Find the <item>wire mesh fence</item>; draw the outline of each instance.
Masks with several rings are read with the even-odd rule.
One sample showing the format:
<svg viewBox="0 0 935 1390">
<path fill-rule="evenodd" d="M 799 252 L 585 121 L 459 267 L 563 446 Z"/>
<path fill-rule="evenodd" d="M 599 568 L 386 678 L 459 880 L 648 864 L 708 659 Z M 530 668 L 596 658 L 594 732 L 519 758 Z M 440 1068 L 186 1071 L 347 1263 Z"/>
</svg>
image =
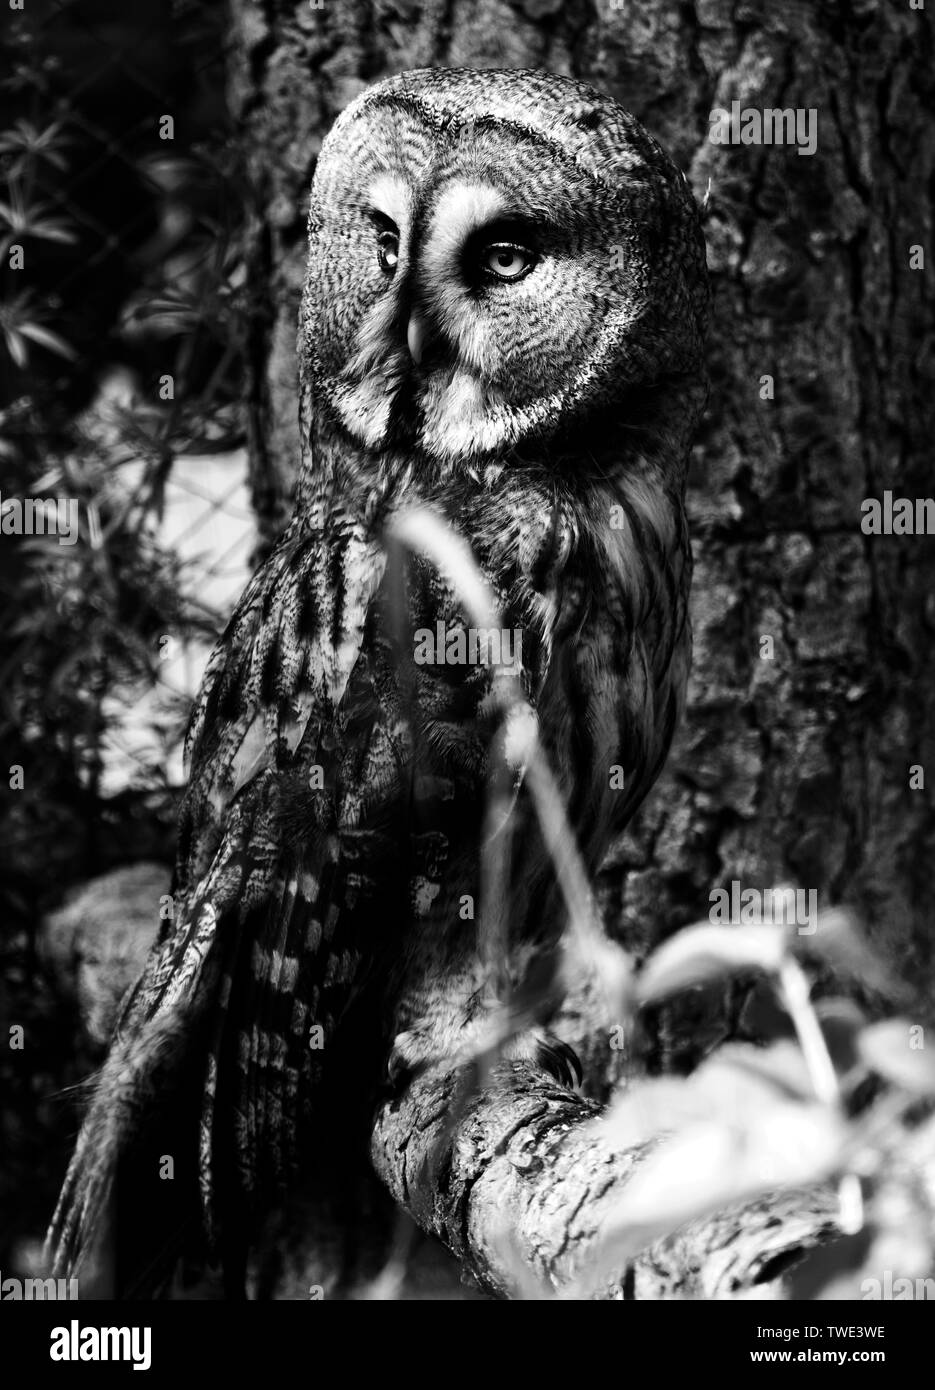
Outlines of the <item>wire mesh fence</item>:
<svg viewBox="0 0 935 1390">
<path fill-rule="evenodd" d="M 23 672 L 41 669 L 44 719 L 66 679 L 74 692 L 94 688 L 73 770 L 92 795 L 159 781 L 177 764 L 166 745 L 168 701 L 157 701 L 148 720 L 136 699 L 135 724 L 149 723 L 159 739 L 137 738 L 139 768 L 115 767 L 113 725 L 127 725 L 127 707 L 146 685 L 176 699 L 180 720 L 196 679 L 203 646 L 224 619 L 246 576 L 252 543 L 238 392 L 246 299 L 237 236 L 241 213 L 236 153 L 224 105 L 224 10 L 218 4 L 175 3 L 168 24 L 164 4 L 149 4 L 128 14 L 94 0 L 47 0 L 11 14 L 5 41 L 8 75 L 0 84 L 0 327 L 3 349 L 0 430 L 4 548 L 4 733 L 24 735 Z M 56 528 L 50 502 L 74 516 L 73 536 Z M 42 634 L 50 639 L 38 667 L 35 660 Z M 134 739 L 117 739 L 125 753 Z"/>
<path fill-rule="evenodd" d="M 183 731 L 207 655 L 247 578 L 256 542 L 243 439 L 241 368 L 249 307 L 239 239 L 244 213 L 237 145 L 225 105 L 225 5 L 184 0 L 141 0 L 127 11 L 107 0 L 30 0 L 7 14 L 0 60 L 0 763 L 7 784 L 0 841 L 0 1014 L 25 1026 L 33 1065 L 17 1067 L 15 1052 L 1 1058 L 3 1168 L 0 1203 L 12 1214 L 3 1244 L 40 1232 L 52 1195 L 45 1175 L 70 1126 L 67 1106 L 52 1098 L 79 1073 L 72 1021 L 49 990 L 36 958 L 39 924 L 71 885 L 122 863 L 172 860 Z"/>
</svg>

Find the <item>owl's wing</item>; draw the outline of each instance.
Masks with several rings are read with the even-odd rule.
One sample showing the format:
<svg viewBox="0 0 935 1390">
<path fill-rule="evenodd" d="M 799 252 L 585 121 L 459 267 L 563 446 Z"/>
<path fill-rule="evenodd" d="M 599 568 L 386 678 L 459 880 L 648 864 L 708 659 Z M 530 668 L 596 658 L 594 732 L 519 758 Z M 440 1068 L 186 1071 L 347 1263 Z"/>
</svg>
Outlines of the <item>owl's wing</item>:
<svg viewBox="0 0 935 1390">
<path fill-rule="evenodd" d="M 166 1272 L 199 1212 L 231 1229 L 247 1223 L 224 1221 L 224 1212 L 249 1202 L 268 1169 L 281 1181 L 301 1121 L 299 1091 L 352 989 L 361 953 L 354 940 L 376 882 L 387 885 L 379 866 L 399 876 L 385 809 L 400 793 L 406 760 L 393 743 L 393 711 L 373 687 L 382 659 L 371 617 L 385 562 L 379 546 L 358 522 L 335 512 L 324 533 L 296 524 L 250 585 L 211 660 L 190 732 L 191 777 L 182 815 L 172 917 L 165 922 L 140 979 L 126 1000 L 52 1220 L 47 1247 L 56 1270 L 102 1278 L 122 1290 L 151 1288 Z M 309 1025 L 324 1031 L 309 1047 Z"/>
</svg>

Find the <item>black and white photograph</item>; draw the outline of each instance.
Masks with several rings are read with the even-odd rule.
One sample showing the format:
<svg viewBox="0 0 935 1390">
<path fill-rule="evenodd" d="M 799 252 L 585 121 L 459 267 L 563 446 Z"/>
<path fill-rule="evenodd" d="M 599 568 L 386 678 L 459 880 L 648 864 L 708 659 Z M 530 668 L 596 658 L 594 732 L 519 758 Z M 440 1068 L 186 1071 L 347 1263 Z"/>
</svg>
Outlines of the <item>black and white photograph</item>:
<svg viewBox="0 0 935 1390">
<path fill-rule="evenodd" d="M 886 1306 L 935 1299 L 935 4 L 896 0 L 0 0 L 0 1298 L 2 1331 L 46 1305 L 28 1364 L 121 1361 L 157 1374 L 186 1312 L 167 1303 L 629 1302 L 678 1304 L 736 1364 L 891 1362 L 926 1314 Z M 326 1307 L 302 1315 L 306 1339 L 332 1322 Z"/>
</svg>

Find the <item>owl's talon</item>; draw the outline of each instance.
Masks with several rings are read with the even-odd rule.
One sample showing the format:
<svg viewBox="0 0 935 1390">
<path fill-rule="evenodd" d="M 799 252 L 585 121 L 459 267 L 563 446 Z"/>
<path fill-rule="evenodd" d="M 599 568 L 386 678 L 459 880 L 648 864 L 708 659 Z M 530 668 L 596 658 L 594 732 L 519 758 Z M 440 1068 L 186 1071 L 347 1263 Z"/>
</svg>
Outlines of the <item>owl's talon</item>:
<svg viewBox="0 0 935 1390">
<path fill-rule="evenodd" d="M 396 1035 L 388 1057 L 386 1066 L 388 1082 L 394 1094 L 401 1094 L 415 1077 L 425 1068 L 426 1062 L 419 1044 L 419 1033 L 415 1030 L 406 1030 Z"/>
<path fill-rule="evenodd" d="M 580 1090 L 583 1083 L 583 1071 L 579 1058 L 570 1045 L 550 1034 L 542 1034 L 535 1039 L 535 1060 L 557 1081 L 570 1089 Z"/>
</svg>

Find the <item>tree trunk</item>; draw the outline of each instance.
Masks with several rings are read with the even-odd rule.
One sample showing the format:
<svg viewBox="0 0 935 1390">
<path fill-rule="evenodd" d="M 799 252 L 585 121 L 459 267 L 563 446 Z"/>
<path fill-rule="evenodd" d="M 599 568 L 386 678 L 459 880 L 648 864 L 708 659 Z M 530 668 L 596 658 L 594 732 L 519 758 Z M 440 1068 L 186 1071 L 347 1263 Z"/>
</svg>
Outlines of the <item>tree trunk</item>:
<svg viewBox="0 0 935 1390">
<path fill-rule="evenodd" d="M 927 536 L 864 534 L 861 503 L 884 494 L 923 498 L 930 484 L 935 407 L 932 301 L 916 247 L 932 255 L 935 77 L 930 17 L 903 0 L 882 7 L 864 0 L 776 6 L 765 0 L 593 4 L 580 0 L 330 3 L 232 0 L 234 44 L 229 87 L 243 125 L 254 218 L 248 251 L 257 307 L 249 396 L 254 490 L 267 542 L 288 516 L 298 451 L 295 327 L 304 269 L 308 191 L 316 154 L 333 118 L 362 87 L 392 72 L 422 66 L 538 66 L 591 81 L 632 111 L 687 170 L 705 216 L 715 304 L 708 343 L 714 391 L 690 474 L 689 505 L 696 561 L 693 595 L 695 663 L 687 717 L 660 783 L 605 866 L 599 886 L 608 929 L 639 957 L 680 925 L 708 914 L 710 890 L 732 883 L 760 890 L 782 881 L 817 893 L 821 907 L 845 900 L 864 912 L 871 940 L 905 983 L 911 1017 L 928 1020 L 934 964 L 926 877 L 935 849 L 930 780 L 935 774 L 935 550 Z M 656 1018 L 649 1066 L 685 1068 L 738 1026 L 738 997 L 704 995 Z M 801 108 L 817 120 L 817 148 L 810 155 L 790 145 L 712 143 L 710 112 L 740 108 Z M 613 1078 L 620 1059 L 593 1037 L 585 1046 L 594 1094 Z M 394 1132 L 378 1128 L 374 1150 L 391 1187 L 399 1188 Z M 586 1003 L 575 1001 L 571 1032 L 588 1035 Z M 447 1219 L 422 1211 L 423 1224 L 446 1235 Z M 408 1098 L 410 1123 L 423 1101 Z"/>
</svg>

